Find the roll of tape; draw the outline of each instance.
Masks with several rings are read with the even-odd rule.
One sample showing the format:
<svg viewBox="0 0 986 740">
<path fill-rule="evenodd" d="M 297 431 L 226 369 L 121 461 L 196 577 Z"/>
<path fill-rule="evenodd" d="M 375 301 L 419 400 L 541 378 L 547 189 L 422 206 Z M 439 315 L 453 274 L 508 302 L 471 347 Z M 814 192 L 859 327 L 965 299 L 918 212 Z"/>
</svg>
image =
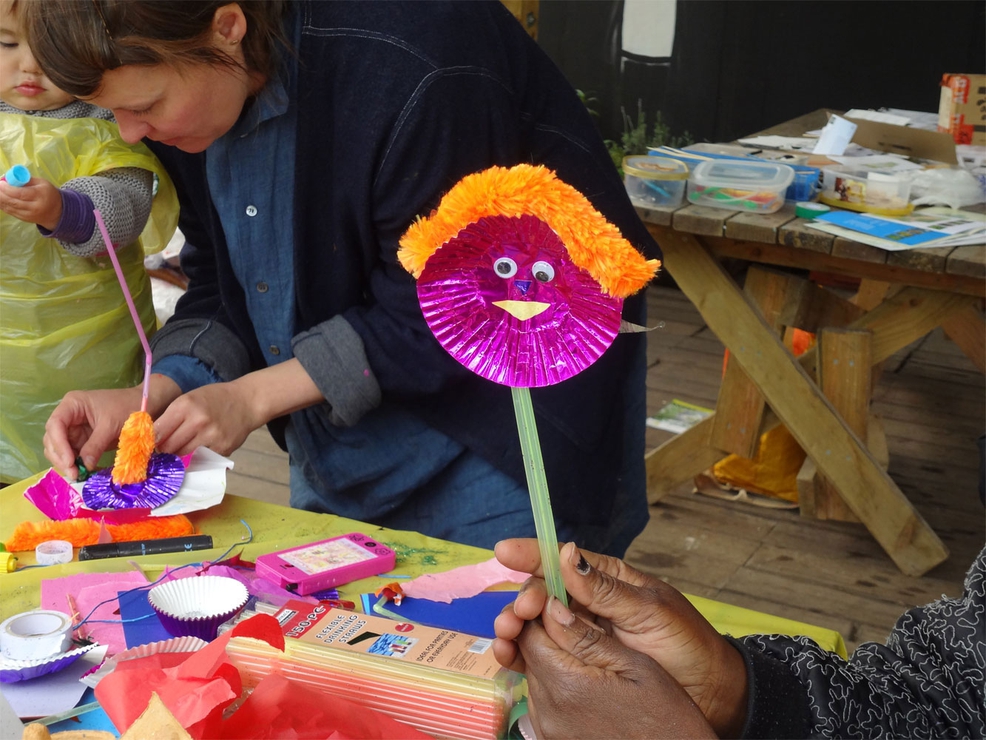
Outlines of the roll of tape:
<svg viewBox="0 0 986 740">
<path fill-rule="evenodd" d="M 67 563 L 72 561 L 73 557 L 73 548 L 70 542 L 62 540 L 51 540 L 40 543 L 35 550 L 37 563 L 43 565 L 50 565 Z"/>
<path fill-rule="evenodd" d="M 824 204 L 815 202 L 800 202 L 796 204 L 795 212 L 797 217 L 807 219 L 813 219 L 822 214 L 831 211 L 830 207 Z"/>
<path fill-rule="evenodd" d="M 14 660 L 42 660 L 66 651 L 71 644 L 72 620 L 66 613 L 50 610 L 35 610 L 15 615 L 0 623 L 0 652 L 4 657 Z"/>
</svg>

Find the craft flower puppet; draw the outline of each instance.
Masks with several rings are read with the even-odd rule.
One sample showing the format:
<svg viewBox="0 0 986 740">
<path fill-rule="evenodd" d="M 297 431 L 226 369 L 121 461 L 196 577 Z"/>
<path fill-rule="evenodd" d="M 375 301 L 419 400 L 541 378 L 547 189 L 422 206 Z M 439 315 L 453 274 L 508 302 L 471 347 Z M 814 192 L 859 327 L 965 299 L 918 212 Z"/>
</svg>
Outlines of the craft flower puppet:
<svg viewBox="0 0 986 740">
<path fill-rule="evenodd" d="M 136 310 L 132 296 L 115 253 L 115 249 L 99 210 L 94 210 L 94 216 L 101 233 L 145 353 L 145 371 L 141 408 L 130 415 L 121 430 L 116 457 L 112 468 L 96 472 L 87 480 L 83 489 L 83 500 L 90 509 L 154 508 L 167 502 L 178 493 L 185 473 L 184 465 L 178 456 L 154 452 L 155 440 L 152 419 L 146 411 L 152 360 L 151 350 Z"/>
<path fill-rule="evenodd" d="M 494 167 L 461 179 L 442 199 L 435 212 L 413 224 L 402 237 L 398 259 L 417 280 L 417 292 L 425 320 L 441 345 L 461 364 L 483 377 L 512 388 L 543 562 L 558 561 L 555 535 L 528 389 L 562 382 L 590 366 L 609 348 L 620 330 L 623 299 L 648 285 L 661 263 L 646 259 L 577 191 L 542 166 L 518 165 L 511 168 Z M 557 597 L 565 599 L 559 576 L 554 587 L 549 576 L 549 588 Z"/>
</svg>

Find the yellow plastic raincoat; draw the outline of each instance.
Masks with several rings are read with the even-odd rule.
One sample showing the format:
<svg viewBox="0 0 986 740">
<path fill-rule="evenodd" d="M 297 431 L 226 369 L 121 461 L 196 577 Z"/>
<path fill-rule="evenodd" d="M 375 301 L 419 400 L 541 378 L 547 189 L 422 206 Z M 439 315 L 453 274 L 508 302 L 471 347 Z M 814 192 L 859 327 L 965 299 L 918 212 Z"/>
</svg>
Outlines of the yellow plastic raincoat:
<svg viewBox="0 0 986 740">
<path fill-rule="evenodd" d="M 59 401 L 69 390 L 126 387 L 138 384 L 143 378 L 144 353 L 108 254 L 92 258 L 73 257 L 53 239 L 41 237 L 35 224 L 26 223 L 0 212 L 0 482 L 11 483 L 48 468 L 43 452 L 44 424 Z M 0 113 L 0 175 L 15 163 L 27 166 L 33 176 L 46 178 L 58 187 L 72 178 L 93 175 L 113 168 L 136 167 L 156 172 L 159 182 L 150 217 L 138 242 L 117 248 L 117 254 L 146 332 L 150 335 L 156 326 L 150 283 L 142 259 L 165 248 L 177 225 L 178 203 L 173 184 L 158 159 L 142 144 L 128 145 L 120 137 L 115 123 L 96 119 L 55 119 Z"/>
</svg>

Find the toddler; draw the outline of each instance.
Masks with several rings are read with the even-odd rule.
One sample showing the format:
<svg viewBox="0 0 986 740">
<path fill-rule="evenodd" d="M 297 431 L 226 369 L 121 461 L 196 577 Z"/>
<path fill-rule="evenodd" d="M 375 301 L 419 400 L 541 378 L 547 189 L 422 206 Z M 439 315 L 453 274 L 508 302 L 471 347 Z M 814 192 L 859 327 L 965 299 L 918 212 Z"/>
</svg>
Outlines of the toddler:
<svg viewBox="0 0 986 740">
<path fill-rule="evenodd" d="M 173 185 L 155 156 L 143 144 L 127 145 L 120 137 L 111 113 L 76 99 L 52 85 L 35 62 L 19 18 L 17 0 L 0 0 L 0 175 L 16 164 L 26 165 L 33 177 L 21 188 L 0 180 L 0 484 L 15 482 L 47 468 L 42 443 L 45 421 L 68 390 L 134 386 L 143 378 L 143 351 L 92 211 L 97 208 L 104 219 L 147 334 L 156 328 L 150 282 L 143 265 L 143 256 L 163 249 L 176 228 L 178 207 Z"/>
</svg>

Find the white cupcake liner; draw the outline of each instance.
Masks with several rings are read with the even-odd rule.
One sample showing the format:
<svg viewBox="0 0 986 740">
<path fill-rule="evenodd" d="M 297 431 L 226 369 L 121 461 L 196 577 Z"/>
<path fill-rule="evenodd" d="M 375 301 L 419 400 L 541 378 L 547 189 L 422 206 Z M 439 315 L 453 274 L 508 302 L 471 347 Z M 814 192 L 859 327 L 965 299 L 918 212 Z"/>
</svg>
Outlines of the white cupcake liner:
<svg viewBox="0 0 986 740">
<path fill-rule="evenodd" d="M 246 586 L 236 579 L 219 576 L 206 575 L 169 581 L 153 587 L 148 593 L 148 600 L 158 615 L 162 624 L 169 633 L 177 637 L 193 635 L 209 642 L 216 637 L 218 627 L 245 607 L 249 597 Z"/>
<path fill-rule="evenodd" d="M 146 657 L 160 653 L 190 653 L 198 650 L 209 643 L 199 637 L 183 636 L 137 646 L 121 652 L 105 660 L 96 670 L 83 676 L 79 681 L 91 688 L 95 688 L 100 681 L 114 670 L 118 663 L 128 660 Z"/>
<path fill-rule="evenodd" d="M 95 648 L 97 644 L 90 644 L 53 655 L 42 659 L 30 660 L 14 660 L 0 656 L 0 683 L 13 683 L 39 677 L 65 668 L 87 652 Z"/>
</svg>

